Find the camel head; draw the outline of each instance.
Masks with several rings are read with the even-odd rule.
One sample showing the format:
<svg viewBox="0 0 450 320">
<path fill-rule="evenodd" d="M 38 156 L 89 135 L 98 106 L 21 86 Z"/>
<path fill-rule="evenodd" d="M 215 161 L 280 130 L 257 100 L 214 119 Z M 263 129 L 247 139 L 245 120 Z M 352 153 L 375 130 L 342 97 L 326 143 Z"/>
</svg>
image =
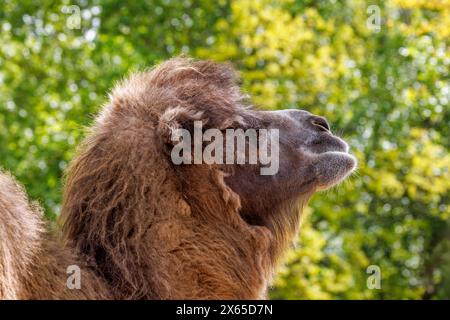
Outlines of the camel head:
<svg viewBox="0 0 450 320">
<path fill-rule="evenodd" d="M 300 109 L 269 111 L 258 110 L 249 105 L 247 97 L 240 92 L 236 75 L 233 69 L 226 65 L 207 62 L 195 62 L 191 65 L 180 69 L 192 82 L 184 85 L 178 94 L 187 98 L 188 102 L 184 101 L 173 108 L 167 108 L 160 118 L 159 131 L 172 155 L 172 163 L 176 164 L 180 171 L 194 171 L 196 176 L 199 170 L 192 167 L 213 166 L 226 173 L 225 183 L 240 199 L 240 214 L 245 221 L 252 225 L 269 226 L 276 234 L 285 234 L 287 230 L 296 231 L 299 214 L 298 206 L 304 205 L 314 192 L 327 189 L 339 183 L 355 170 L 356 160 L 349 152 L 349 147 L 344 140 L 333 134 L 329 124 L 325 118 Z"/>
<path fill-rule="evenodd" d="M 243 110 L 241 117 L 253 127 L 264 128 L 268 130 L 278 130 L 279 139 L 277 172 L 272 175 L 262 175 L 254 166 L 234 165 L 233 174 L 226 180 L 230 187 L 240 196 L 243 215 L 250 221 L 264 225 L 264 220 L 284 204 L 297 202 L 296 200 L 308 198 L 313 192 L 327 189 L 337 184 L 347 177 L 356 168 L 356 160 L 349 152 L 349 147 L 345 141 L 332 133 L 330 126 L 326 119 L 302 110 L 261 111 Z"/>
<path fill-rule="evenodd" d="M 326 189 L 340 182 L 355 169 L 356 159 L 348 153 L 348 145 L 332 133 L 328 122 L 323 118 L 302 110 L 262 111 L 251 106 L 247 97 L 240 90 L 237 74 L 230 65 L 175 57 L 150 70 L 132 75 L 114 88 L 107 103 L 100 112 L 67 172 L 62 218 L 64 237 L 114 289 L 115 297 L 142 297 L 173 298 L 177 297 L 244 298 L 263 297 L 276 262 L 291 242 L 298 227 L 301 207 L 315 191 Z"/>
</svg>

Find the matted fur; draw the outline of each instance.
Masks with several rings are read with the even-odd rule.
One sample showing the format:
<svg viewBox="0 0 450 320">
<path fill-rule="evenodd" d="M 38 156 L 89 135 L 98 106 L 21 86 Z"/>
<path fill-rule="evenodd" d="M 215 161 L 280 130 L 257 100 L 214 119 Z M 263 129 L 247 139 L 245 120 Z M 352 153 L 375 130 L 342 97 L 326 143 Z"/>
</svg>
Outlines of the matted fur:
<svg viewBox="0 0 450 320">
<path fill-rule="evenodd" d="M 299 223 L 298 205 L 302 206 L 316 189 L 314 177 L 306 177 L 294 194 L 294 183 L 288 181 L 274 194 L 273 186 L 264 182 L 261 196 L 244 189 L 243 194 L 251 194 L 251 198 L 263 196 L 265 200 L 255 205 L 240 197 L 226 182 L 228 176 L 234 177 L 234 167 L 214 165 L 175 166 L 170 159 L 171 133 L 176 127 L 191 128 L 193 120 L 202 120 L 205 126 L 218 129 L 257 125 L 242 111 L 247 109 L 245 98 L 240 91 L 236 74 L 229 65 L 176 57 L 151 70 L 133 75 L 116 86 L 67 170 L 61 219 L 62 241 L 44 231 L 41 212 L 37 205 L 29 205 L 23 190 L 7 175 L 0 175 L 0 299 L 26 298 L 135 299 L 251 299 L 264 298 L 278 259 L 291 242 Z M 81 290 L 71 290 L 66 287 L 66 267 L 76 264 L 82 268 Z M 258 216 L 241 210 L 241 205 L 259 210 Z M 245 185 L 234 179 L 229 181 L 240 189 Z M 262 115 L 260 123 L 271 123 Z M 307 168 L 309 174 L 316 172 Z"/>
<path fill-rule="evenodd" d="M 30 204 L 22 187 L 8 174 L 0 172 L 0 299 L 75 299 L 106 298 L 110 297 L 102 281 L 93 275 L 78 258 L 72 252 L 71 248 L 60 245 L 54 238 L 45 231 L 42 211 L 37 203 Z M 83 271 L 84 282 L 81 290 L 68 290 L 66 283 L 67 276 L 66 271 L 68 265 L 78 265 Z"/>
</svg>

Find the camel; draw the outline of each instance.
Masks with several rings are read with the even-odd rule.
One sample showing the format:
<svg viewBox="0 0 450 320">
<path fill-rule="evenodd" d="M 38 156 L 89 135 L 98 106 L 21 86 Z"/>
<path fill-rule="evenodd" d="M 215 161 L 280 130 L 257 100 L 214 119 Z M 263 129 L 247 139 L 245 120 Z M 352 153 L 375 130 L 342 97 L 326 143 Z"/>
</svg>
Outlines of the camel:
<svg viewBox="0 0 450 320">
<path fill-rule="evenodd" d="M 333 134 L 326 119 L 301 110 L 262 111 L 254 108 L 239 87 L 239 77 L 231 65 L 181 57 L 168 60 L 147 71 L 136 73 L 116 85 L 88 132 L 66 172 L 62 207 L 57 231 L 47 227 L 39 205 L 29 201 L 23 188 L 7 173 L 0 173 L 0 299 L 265 299 L 275 271 L 298 231 L 302 209 L 314 192 L 327 189 L 339 183 L 354 171 L 357 165 L 346 142 Z M 173 138 L 176 130 L 194 131 L 194 121 L 201 121 L 204 129 L 215 129 L 221 132 L 240 129 L 278 130 L 278 171 L 272 175 L 261 175 L 261 163 L 246 164 L 208 163 L 175 164 L 170 155 L 179 141 Z M 79 268 L 79 286 L 70 286 L 68 267 Z"/>
</svg>

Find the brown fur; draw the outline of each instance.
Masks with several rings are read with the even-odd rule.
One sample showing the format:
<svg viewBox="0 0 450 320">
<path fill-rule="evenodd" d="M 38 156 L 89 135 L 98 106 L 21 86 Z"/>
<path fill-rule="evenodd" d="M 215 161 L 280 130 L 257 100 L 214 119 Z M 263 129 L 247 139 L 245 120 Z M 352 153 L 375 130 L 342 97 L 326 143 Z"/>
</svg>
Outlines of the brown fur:
<svg viewBox="0 0 450 320">
<path fill-rule="evenodd" d="M 68 290 L 66 286 L 66 268 L 70 265 L 77 265 L 83 268 L 83 263 L 74 255 L 69 247 L 63 248 L 45 231 L 41 209 L 36 203 L 30 204 L 23 189 L 7 174 L 0 172 L 0 299 L 86 299 L 95 297 L 104 298 L 110 297 L 101 280 L 96 277 L 87 268 L 83 269 L 85 280 L 82 290 Z"/>
<path fill-rule="evenodd" d="M 308 135 L 316 137 L 316 129 L 305 120 L 313 116 L 303 114 L 299 121 L 248 109 L 237 84 L 237 78 L 230 66 L 209 62 L 179 58 L 168 61 L 150 71 L 134 75 L 116 87 L 68 169 L 61 220 L 64 245 L 44 234 L 40 209 L 29 205 L 23 192 L 8 176 L 0 176 L 0 228 L 2 235 L 0 246 L 0 298 L 61 298 L 166 299 L 257 299 L 266 297 L 266 290 L 277 262 L 298 228 L 298 206 L 302 206 L 318 187 L 337 182 L 316 164 L 321 156 L 295 152 L 282 165 L 280 178 L 258 177 L 254 167 L 226 165 L 175 165 L 170 161 L 171 131 L 177 127 L 191 128 L 193 120 L 200 119 L 211 128 L 266 127 L 270 123 L 277 123 L 289 132 L 301 119 L 302 129 L 308 123 Z M 74 264 L 82 268 L 82 290 L 70 290 L 65 287 L 67 265 Z M 286 133 L 281 142 L 286 149 L 295 142 Z M 296 176 L 285 172 L 291 167 L 301 172 L 295 180 L 283 178 Z M 344 166 L 338 157 L 335 168 Z M 301 161 L 302 167 L 291 165 Z"/>
</svg>

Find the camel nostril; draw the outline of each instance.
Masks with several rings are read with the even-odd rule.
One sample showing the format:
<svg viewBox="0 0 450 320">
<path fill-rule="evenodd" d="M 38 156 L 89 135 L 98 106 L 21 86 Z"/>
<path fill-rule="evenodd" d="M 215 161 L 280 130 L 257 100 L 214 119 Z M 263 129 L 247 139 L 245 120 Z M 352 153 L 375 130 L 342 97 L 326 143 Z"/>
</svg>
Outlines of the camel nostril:
<svg viewBox="0 0 450 320">
<path fill-rule="evenodd" d="M 330 127 L 328 123 L 325 119 L 326 118 L 320 117 L 314 117 L 311 119 L 311 123 L 319 128 L 319 130 L 329 132 L 331 132 Z"/>
</svg>

